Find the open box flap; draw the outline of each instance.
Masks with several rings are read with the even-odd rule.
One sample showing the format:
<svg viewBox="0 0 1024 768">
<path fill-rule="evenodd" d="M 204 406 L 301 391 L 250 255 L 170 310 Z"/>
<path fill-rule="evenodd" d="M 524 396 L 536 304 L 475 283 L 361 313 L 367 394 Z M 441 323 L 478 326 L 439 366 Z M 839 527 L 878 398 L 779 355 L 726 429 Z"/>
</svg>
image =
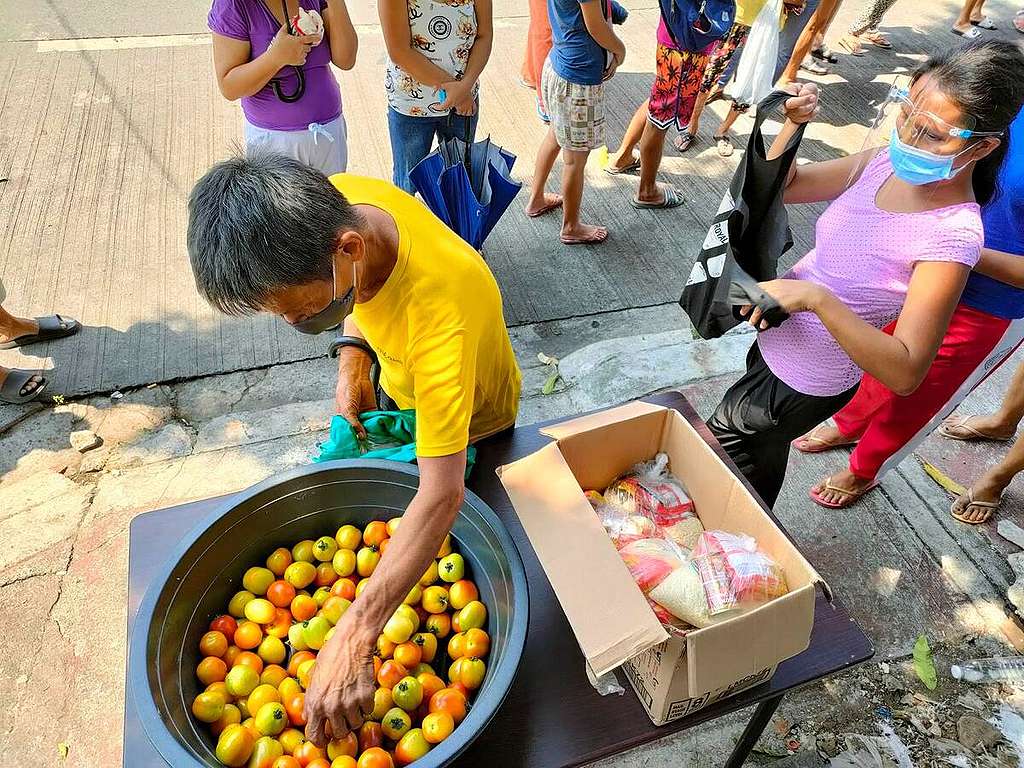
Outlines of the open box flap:
<svg viewBox="0 0 1024 768">
<path fill-rule="evenodd" d="M 611 409 L 569 420 L 548 426 L 540 430 L 541 434 L 560 440 L 576 434 L 632 419 L 645 414 L 666 411 L 664 407 L 641 401 L 634 401 Z"/>
<path fill-rule="evenodd" d="M 666 640 L 668 636 L 633 580 L 562 455 L 557 443 L 551 443 L 533 454 L 497 470 L 500 479 L 576 636 L 584 656 L 596 674 L 600 675 L 619 666 L 630 658 Z"/>
<path fill-rule="evenodd" d="M 773 668 L 781 661 L 795 656 L 808 648 L 814 614 L 815 589 L 812 583 L 772 601 L 770 610 L 765 610 L 766 606 L 722 623 L 688 634 L 686 640 L 688 659 L 700 659 L 700 664 L 689 664 L 687 669 L 689 692 L 695 696 L 715 691 L 761 674 L 764 670 Z"/>
</svg>

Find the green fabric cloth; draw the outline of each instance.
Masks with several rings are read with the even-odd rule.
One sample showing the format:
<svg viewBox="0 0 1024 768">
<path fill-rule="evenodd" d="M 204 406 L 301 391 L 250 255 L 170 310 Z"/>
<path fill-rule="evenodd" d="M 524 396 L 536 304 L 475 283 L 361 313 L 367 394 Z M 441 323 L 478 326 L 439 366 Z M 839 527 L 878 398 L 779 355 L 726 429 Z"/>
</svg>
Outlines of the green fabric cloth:
<svg viewBox="0 0 1024 768">
<path fill-rule="evenodd" d="M 416 463 L 416 447 L 415 442 L 416 418 L 414 409 L 397 411 L 369 411 L 360 415 L 360 420 L 367 434 L 366 439 L 360 439 L 351 425 L 341 415 L 335 415 L 331 421 L 329 438 L 320 445 L 320 455 L 313 458 L 315 462 L 320 462 L 339 459 L 353 459 L 358 458 L 391 460 L 407 463 Z M 475 462 L 476 450 L 471 444 L 467 450 L 466 478 L 468 478 Z"/>
</svg>

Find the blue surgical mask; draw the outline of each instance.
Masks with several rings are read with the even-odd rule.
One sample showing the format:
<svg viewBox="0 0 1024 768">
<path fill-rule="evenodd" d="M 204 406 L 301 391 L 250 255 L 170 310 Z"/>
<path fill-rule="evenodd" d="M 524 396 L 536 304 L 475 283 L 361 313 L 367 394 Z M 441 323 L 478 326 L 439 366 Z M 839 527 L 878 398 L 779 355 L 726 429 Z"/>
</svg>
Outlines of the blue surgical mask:
<svg viewBox="0 0 1024 768">
<path fill-rule="evenodd" d="M 940 155 L 908 145 L 901 140 L 895 127 L 892 132 L 889 150 L 890 159 L 894 174 L 901 180 L 914 185 L 924 185 L 950 179 L 966 166 L 954 169 L 953 162 L 959 153 L 952 155 Z"/>
</svg>

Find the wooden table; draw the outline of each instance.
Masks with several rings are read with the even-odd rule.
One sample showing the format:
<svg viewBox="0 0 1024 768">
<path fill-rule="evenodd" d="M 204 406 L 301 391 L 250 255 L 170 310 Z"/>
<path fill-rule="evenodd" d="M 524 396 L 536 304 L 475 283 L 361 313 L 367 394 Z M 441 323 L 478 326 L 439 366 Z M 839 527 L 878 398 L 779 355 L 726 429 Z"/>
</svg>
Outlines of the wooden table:
<svg viewBox="0 0 1024 768">
<path fill-rule="evenodd" d="M 457 768 L 559 768 L 586 764 L 755 705 L 750 721 L 724 767 L 741 767 L 786 693 L 870 659 L 875 650 L 838 600 L 830 603 L 818 595 L 810 647 L 802 654 L 781 664 L 771 681 L 659 728 L 652 724 L 625 679 L 626 695 L 600 697 L 589 684 L 584 669 L 584 662 L 569 625 L 496 474 L 493 469 L 527 455 L 548 442 L 534 424 L 479 446 L 477 464 L 469 487 L 483 499 L 505 523 L 522 556 L 528 577 L 530 616 L 526 646 L 515 682 L 493 721 L 456 762 Z M 130 524 L 128 636 L 140 602 L 167 544 L 222 502 L 225 497 L 178 506 L 138 516 Z M 166 766 L 145 737 L 135 709 L 131 689 L 126 692 L 124 764 L 127 768 Z M 726 461 L 731 464 L 686 399 L 680 393 L 669 393 L 648 399 L 679 411 Z"/>
</svg>

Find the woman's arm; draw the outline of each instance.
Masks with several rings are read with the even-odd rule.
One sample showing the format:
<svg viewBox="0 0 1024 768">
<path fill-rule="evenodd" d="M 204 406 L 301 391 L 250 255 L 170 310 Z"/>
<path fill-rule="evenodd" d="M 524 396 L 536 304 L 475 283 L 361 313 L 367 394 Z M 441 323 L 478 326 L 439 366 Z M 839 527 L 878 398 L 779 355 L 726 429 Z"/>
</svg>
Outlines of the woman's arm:
<svg viewBox="0 0 1024 768">
<path fill-rule="evenodd" d="M 873 376 L 898 395 L 908 395 L 917 389 L 933 362 L 957 304 L 970 271 L 967 266 L 951 262 L 919 262 L 914 269 L 903 308 L 891 336 L 861 319 L 826 288 L 811 282 L 796 280 L 776 280 L 759 284 L 790 314 L 807 310 L 816 313 L 826 328 L 858 367 Z M 757 327 L 761 312 L 755 309 L 749 321 Z"/>
<path fill-rule="evenodd" d="M 358 48 L 358 38 L 349 14 L 345 0 L 327 0 L 326 8 L 323 16 L 326 35 L 330 46 L 332 63 L 341 70 L 351 70 L 355 64 Z"/>
<path fill-rule="evenodd" d="M 806 203 L 833 200 L 843 193 L 860 175 L 864 167 L 878 150 L 870 151 L 828 161 L 799 165 L 794 162 L 790 169 L 784 192 L 784 203 Z M 768 160 L 774 160 L 782 155 L 801 124 L 806 124 L 815 118 L 820 110 L 818 87 L 812 83 L 791 83 L 781 88 L 793 95 L 784 102 L 785 123 L 765 155 Z"/>
<path fill-rule="evenodd" d="M 477 34 L 470 52 L 466 68 L 461 80 L 455 81 L 450 74 L 447 81 L 441 85 L 445 92 L 446 100 L 440 105 L 441 109 L 455 108 L 458 114 L 471 115 L 475 110 L 475 86 L 487 63 L 492 50 L 493 35 L 492 8 L 492 0 L 475 0 L 474 4 L 477 22 Z"/>
<path fill-rule="evenodd" d="M 393 62 L 419 82 L 436 89 L 452 79 L 452 75 L 432 62 L 412 47 L 411 36 L 408 14 L 408 6 L 406 0 L 378 0 L 378 10 L 388 55 Z"/>
<path fill-rule="evenodd" d="M 987 248 L 982 248 L 981 257 L 974 271 L 1008 284 L 1018 288 L 1024 288 L 1024 256 L 1009 253 Z"/>
<path fill-rule="evenodd" d="M 305 61 L 311 46 L 321 41 L 319 36 L 292 36 L 283 27 L 264 53 L 250 61 L 251 47 L 249 42 L 218 34 L 212 32 L 214 64 L 219 88 L 223 96 L 230 101 L 253 95 L 266 86 L 282 67 L 289 65 L 301 66 Z"/>
</svg>

